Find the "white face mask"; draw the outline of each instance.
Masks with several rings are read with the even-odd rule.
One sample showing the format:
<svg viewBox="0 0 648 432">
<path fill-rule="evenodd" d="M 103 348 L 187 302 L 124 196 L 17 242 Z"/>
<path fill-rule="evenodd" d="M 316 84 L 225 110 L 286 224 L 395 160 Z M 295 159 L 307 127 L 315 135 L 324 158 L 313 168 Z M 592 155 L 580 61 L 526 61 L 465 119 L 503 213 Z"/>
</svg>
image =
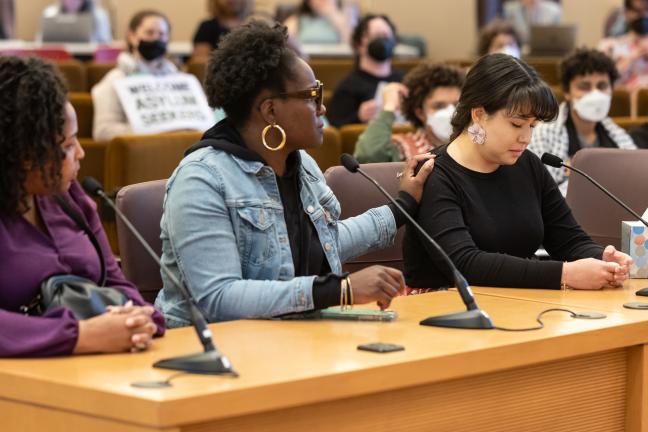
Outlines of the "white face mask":
<svg viewBox="0 0 648 432">
<path fill-rule="evenodd" d="M 573 102 L 573 107 L 579 116 L 584 120 L 593 122 L 597 122 L 601 121 L 607 117 L 611 104 L 611 95 L 606 94 L 598 90 L 593 90 Z"/>
<path fill-rule="evenodd" d="M 451 119 L 455 111 L 455 106 L 451 104 L 444 108 L 427 115 L 427 124 L 431 129 L 435 136 L 444 142 L 448 141 L 452 133 Z"/>
<path fill-rule="evenodd" d="M 500 53 L 509 55 L 517 59 L 521 58 L 520 57 L 520 51 L 519 47 L 512 45 L 507 45 L 503 47 L 498 51 Z"/>
</svg>

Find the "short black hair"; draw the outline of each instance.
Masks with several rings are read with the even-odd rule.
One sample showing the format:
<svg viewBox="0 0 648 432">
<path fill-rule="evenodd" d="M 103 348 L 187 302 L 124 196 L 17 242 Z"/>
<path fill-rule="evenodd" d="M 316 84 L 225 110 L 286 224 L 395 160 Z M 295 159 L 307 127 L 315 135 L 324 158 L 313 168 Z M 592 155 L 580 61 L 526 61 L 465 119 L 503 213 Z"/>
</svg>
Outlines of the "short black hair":
<svg viewBox="0 0 648 432">
<path fill-rule="evenodd" d="M 604 53 L 594 49 L 583 48 L 575 51 L 564 59 L 560 65 L 561 82 L 563 91 L 568 92 L 570 84 L 577 76 L 582 76 L 594 73 L 602 73 L 608 75 L 612 86 L 618 78 L 619 74 L 613 60 Z"/>
<path fill-rule="evenodd" d="M 422 63 L 411 70 L 404 78 L 403 83 L 409 90 L 408 97 L 403 100 L 403 113 L 407 119 L 409 121 L 419 128 L 424 126 L 423 122 L 416 116 L 416 110 L 422 107 L 425 100 L 432 91 L 439 87 L 456 87 L 461 89 L 465 80 L 465 74 L 462 70 L 455 67 L 443 64 L 432 64 Z"/>
<path fill-rule="evenodd" d="M 37 58 L 0 57 L 0 156 L 0 215 L 15 215 L 27 209 L 26 194 L 24 186 L 28 173 L 27 165 L 31 171 L 40 169 L 45 186 L 56 185 L 60 180 L 60 173 L 62 160 L 60 146 L 64 133 L 66 95 L 67 91 L 63 80 L 53 65 Z"/>
<path fill-rule="evenodd" d="M 369 23 L 374 19 L 379 18 L 385 20 L 390 27 L 393 33 L 396 40 L 398 40 L 397 31 L 395 25 L 387 15 L 381 14 L 366 14 L 361 18 L 356 26 L 353 31 L 351 38 L 351 42 L 353 50 L 356 51 L 358 47 L 361 43 L 364 36 L 368 32 Z"/>
<path fill-rule="evenodd" d="M 254 20 L 234 30 L 222 39 L 216 50 L 212 51 L 205 79 L 205 89 L 210 106 L 223 109 L 233 123 L 240 126 L 247 120 L 255 98 L 265 88 L 277 93 L 285 92 L 285 81 L 296 78 L 295 67 L 297 56 L 287 44 L 287 28 L 277 23 L 271 26 L 262 21 Z"/>
<path fill-rule="evenodd" d="M 455 113 L 451 121 L 453 128 L 452 141 L 472 124 L 472 108 L 482 107 L 489 115 L 506 108 L 508 115 L 518 115 L 526 117 L 533 117 L 541 121 L 552 121 L 558 114 L 558 104 L 552 90 L 539 76 L 536 70 L 522 61 L 506 54 L 496 53 L 483 56 L 471 67 L 467 75 Z"/>
</svg>

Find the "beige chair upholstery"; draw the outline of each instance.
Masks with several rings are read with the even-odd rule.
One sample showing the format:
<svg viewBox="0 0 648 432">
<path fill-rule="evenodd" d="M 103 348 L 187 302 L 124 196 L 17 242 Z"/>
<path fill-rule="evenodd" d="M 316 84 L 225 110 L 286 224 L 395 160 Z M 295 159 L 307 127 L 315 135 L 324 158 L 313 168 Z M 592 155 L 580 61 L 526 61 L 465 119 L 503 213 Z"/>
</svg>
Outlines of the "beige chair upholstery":
<svg viewBox="0 0 648 432">
<path fill-rule="evenodd" d="M 340 203 L 341 207 L 341 219 L 345 219 L 362 213 L 371 208 L 377 207 L 388 203 L 387 199 L 372 184 L 359 174 L 350 173 L 343 166 L 336 166 L 326 171 L 325 176 L 328 184 Z M 380 251 L 375 251 L 352 260 L 344 264 L 345 271 L 353 272 L 372 265 L 378 264 L 396 268 L 403 270 L 402 241 L 405 229 L 401 227 L 393 245 Z M 401 161 L 385 163 L 364 164 L 360 167 L 374 178 L 391 194 L 395 196 L 398 192 L 399 184 L 396 174 L 402 170 L 404 165 Z"/>
<path fill-rule="evenodd" d="M 340 132 L 342 147 L 342 152 L 345 153 L 353 154 L 355 149 L 356 144 L 360 136 L 365 130 L 367 128 L 367 124 L 361 123 L 363 124 L 351 124 L 345 125 L 340 128 Z M 408 124 L 398 124 L 393 126 L 392 131 L 393 134 L 399 134 L 415 131 L 414 127 Z"/>
<path fill-rule="evenodd" d="M 584 149 L 577 152 L 571 161 L 572 165 L 588 174 L 638 213 L 642 214 L 648 206 L 648 150 L 594 149 Z M 620 249 L 621 239 L 621 221 L 636 219 L 577 173 L 571 173 L 567 193 L 567 200 L 577 221 L 594 240 L 603 246 L 611 244 Z"/>
<path fill-rule="evenodd" d="M 165 178 L 169 177 L 182 159 L 186 149 L 198 141 L 202 137 L 202 132 L 196 131 L 185 131 L 148 135 L 127 135 L 114 138 L 107 146 L 105 155 L 104 188 L 108 193 L 113 193 L 122 187 L 132 184 Z M 119 253 L 116 231 L 112 222 L 104 221 L 107 235 L 115 253 Z"/>
<path fill-rule="evenodd" d="M 86 69 L 83 63 L 77 60 L 58 60 L 54 63 L 65 79 L 67 84 L 68 90 L 72 92 L 82 92 L 86 91 L 87 85 Z"/>
<path fill-rule="evenodd" d="M 97 63 L 91 62 L 86 65 L 87 81 L 87 87 L 86 91 L 91 91 L 92 87 L 98 83 L 110 70 L 116 67 L 116 63 Z"/>
<path fill-rule="evenodd" d="M 118 207 L 127 217 L 155 252 L 158 257 L 161 255 L 160 224 L 166 180 L 158 180 L 126 186 L 119 191 L 116 201 Z M 124 224 L 118 218 L 117 223 L 117 230 L 121 255 L 122 269 L 127 279 L 136 285 L 144 298 L 149 302 L 153 302 L 162 286 L 159 267 Z"/>
</svg>

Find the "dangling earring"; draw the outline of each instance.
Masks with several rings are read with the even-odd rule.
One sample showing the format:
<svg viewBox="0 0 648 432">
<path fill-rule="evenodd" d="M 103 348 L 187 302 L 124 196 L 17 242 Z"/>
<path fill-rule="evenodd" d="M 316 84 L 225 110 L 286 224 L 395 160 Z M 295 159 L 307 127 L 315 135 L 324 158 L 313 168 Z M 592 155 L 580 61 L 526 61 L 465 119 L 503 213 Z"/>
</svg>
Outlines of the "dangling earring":
<svg viewBox="0 0 648 432">
<path fill-rule="evenodd" d="M 484 145 L 486 138 L 486 132 L 478 123 L 474 123 L 466 130 L 470 135 L 472 142 L 479 145 Z"/>
<path fill-rule="evenodd" d="M 278 151 L 282 149 L 285 145 L 286 141 L 286 134 L 282 127 L 274 123 L 268 125 L 263 129 L 262 134 L 262 142 L 265 148 L 271 151 Z M 281 141 L 277 147 L 271 147 L 267 144 L 266 140 L 266 136 L 270 129 L 276 128 L 282 136 Z"/>
</svg>

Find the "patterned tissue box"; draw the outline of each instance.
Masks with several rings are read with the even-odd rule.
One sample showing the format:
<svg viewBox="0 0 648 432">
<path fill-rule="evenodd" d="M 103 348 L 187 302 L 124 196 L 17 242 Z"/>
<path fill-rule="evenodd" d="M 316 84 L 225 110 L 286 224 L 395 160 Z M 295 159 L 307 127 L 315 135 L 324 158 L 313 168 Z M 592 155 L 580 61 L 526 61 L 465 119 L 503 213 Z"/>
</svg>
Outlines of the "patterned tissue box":
<svg viewBox="0 0 648 432">
<path fill-rule="evenodd" d="M 631 256 L 634 261 L 630 269 L 630 278 L 648 278 L 648 229 L 639 221 L 622 221 L 622 251 Z"/>
</svg>

